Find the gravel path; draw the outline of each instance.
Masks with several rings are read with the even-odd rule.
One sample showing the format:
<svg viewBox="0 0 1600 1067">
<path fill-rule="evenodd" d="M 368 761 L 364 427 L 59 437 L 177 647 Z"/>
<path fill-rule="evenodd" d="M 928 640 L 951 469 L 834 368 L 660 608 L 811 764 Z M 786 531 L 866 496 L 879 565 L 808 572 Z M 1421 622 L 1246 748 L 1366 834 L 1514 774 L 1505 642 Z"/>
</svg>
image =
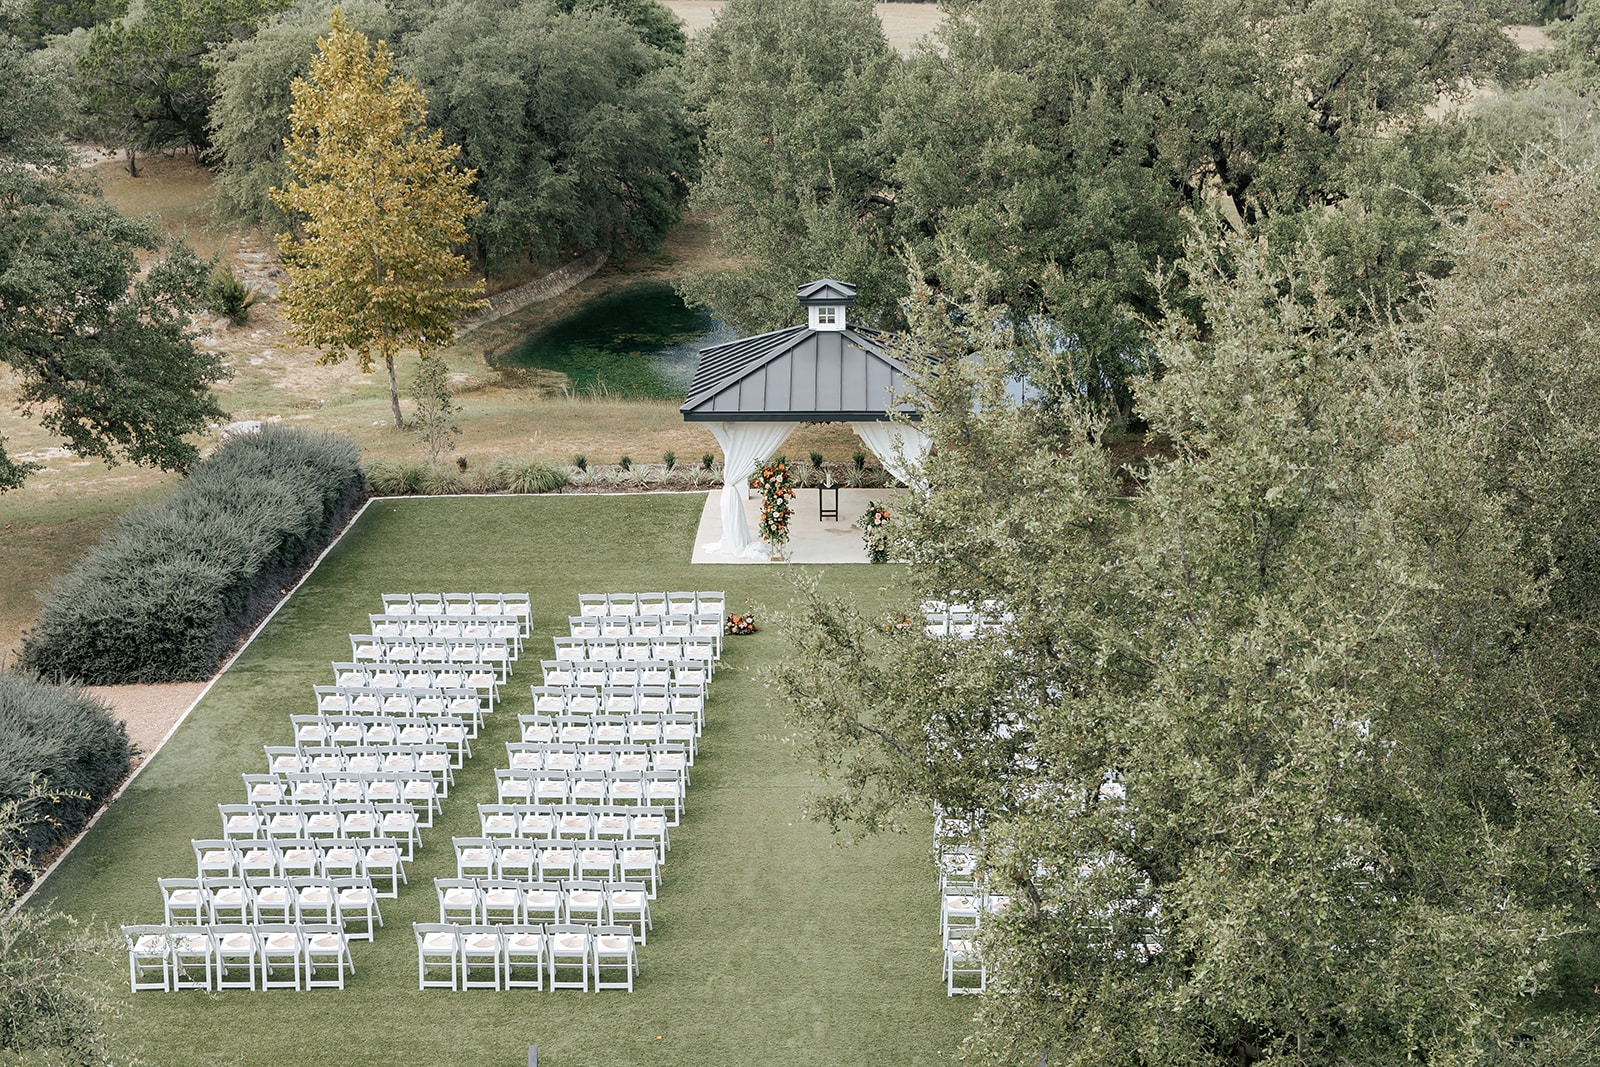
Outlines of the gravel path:
<svg viewBox="0 0 1600 1067">
<path fill-rule="evenodd" d="M 207 683 L 164 684 L 85 687 L 89 692 L 107 702 L 113 708 L 113 717 L 125 722 L 129 739 L 136 748 L 135 765 L 139 764 L 152 753 L 165 735 L 197 698 Z"/>
</svg>

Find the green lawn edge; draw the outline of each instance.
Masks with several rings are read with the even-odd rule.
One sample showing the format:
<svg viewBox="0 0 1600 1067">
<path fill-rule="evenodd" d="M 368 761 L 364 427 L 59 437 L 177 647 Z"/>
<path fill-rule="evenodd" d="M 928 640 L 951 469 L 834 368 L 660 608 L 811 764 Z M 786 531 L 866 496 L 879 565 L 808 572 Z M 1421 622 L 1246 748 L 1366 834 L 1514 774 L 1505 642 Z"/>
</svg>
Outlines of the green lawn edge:
<svg viewBox="0 0 1600 1067">
<path fill-rule="evenodd" d="M 411 872 L 411 885 L 384 907 L 385 927 L 374 944 L 355 945 L 356 976 L 345 991 L 129 994 L 121 955 L 101 972 L 120 1015 L 112 1027 L 119 1050 L 154 1064 L 523 1064 L 530 1044 L 539 1044 L 542 1065 L 741 1065 L 930 1064 L 955 1058 L 971 1005 L 945 997 L 940 972 L 937 884 L 931 863 L 926 820 L 912 820 L 908 832 L 850 845 L 801 817 L 802 798 L 819 784 L 793 754 L 763 669 L 784 655 L 777 628 L 728 641 L 713 690 L 683 826 L 677 829 L 635 993 L 418 991 L 411 923 L 437 917 L 431 878 L 454 874 L 450 836 L 476 833 L 476 803 L 494 799 L 493 769 L 502 764 L 553 634 L 564 633 L 581 591 L 721 589 L 733 610 L 753 603 L 763 623 L 788 603 L 796 573 L 817 573 L 825 588 L 885 607 L 900 595 L 901 568 L 847 564 L 820 568 L 689 565 L 704 494 L 606 496 L 377 499 L 223 676 L 36 895 L 80 919 L 111 924 L 160 921 L 159 876 L 193 874 L 190 839 L 220 834 L 216 803 L 242 800 L 241 773 L 266 769 L 261 745 L 289 743 L 289 714 L 312 709 L 310 686 L 324 682 L 384 592 L 505 590 L 532 593 L 536 633 Z"/>
</svg>

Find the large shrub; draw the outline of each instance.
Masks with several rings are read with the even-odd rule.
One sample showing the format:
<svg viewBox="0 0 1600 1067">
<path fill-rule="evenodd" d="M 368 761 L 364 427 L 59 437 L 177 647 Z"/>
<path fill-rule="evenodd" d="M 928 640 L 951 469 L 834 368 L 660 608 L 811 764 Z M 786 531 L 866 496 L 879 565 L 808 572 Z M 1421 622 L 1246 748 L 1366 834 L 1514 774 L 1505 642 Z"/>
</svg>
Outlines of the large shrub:
<svg viewBox="0 0 1600 1067">
<path fill-rule="evenodd" d="M 259 433 L 235 438 L 194 469 L 169 499 L 130 514 L 47 594 L 39 622 L 23 636 L 21 663 L 47 677 L 102 684 L 204 679 L 294 577 L 331 538 L 365 490 L 357 447 L 346 439 L 268 425 Z"/>
<path fill-rule="evenodd" d="M 105 705 L 81 689 L 49 684 L 30 673 L 0 673 L 0 803 L 46 804 L 46 809 L 5 830 L 0 846 L 8 851 L 21 850 L 30 860 L 75 835 L 130 769 L 131 749 L 123 724 L 112 719 Z M 53 798 L 42 802 L 29 800 L 34 780 Z"/>
</svg>

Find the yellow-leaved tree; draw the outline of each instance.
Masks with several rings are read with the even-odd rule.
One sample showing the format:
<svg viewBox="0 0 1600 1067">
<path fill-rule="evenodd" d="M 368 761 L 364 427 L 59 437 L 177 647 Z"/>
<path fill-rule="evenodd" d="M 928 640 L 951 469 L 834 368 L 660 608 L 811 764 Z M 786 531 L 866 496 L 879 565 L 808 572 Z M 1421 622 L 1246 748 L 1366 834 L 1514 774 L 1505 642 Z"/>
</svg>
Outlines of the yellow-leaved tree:
<svg viewBox="0 0 1600 1067">
<path fill-rule="evenodd" d="M 295 220 L 295 231 L 277 236 L 288 278 L 281 294 L 296 339 L 328 349 L 321 362 L 338 362 L 354 353 L 362 370 L 369 371 L 380 356 L 386 366 L 395 425 L 403 427 L 394 361 L 401 348 L 414 348 L 424 355 L 453 340 L 455 322 L 464 312 L 482 305 L 482 283 L 462 284 L 469 264 L 453 250 L 467 238 L 465 222 L 483 206 L 470 191 L 476 172 L 457 168 L 458 149 L 426 128 L 426 97 L 413 81 L 393 72 L 393 56 L 381 39 L 375 47 L 334 8 L 328 36 L 319 40 L 309 77 L 293 81 L 292 132 L 285 142 L 285 162 L 293 180 L 270 195 Z"/>
</svg>

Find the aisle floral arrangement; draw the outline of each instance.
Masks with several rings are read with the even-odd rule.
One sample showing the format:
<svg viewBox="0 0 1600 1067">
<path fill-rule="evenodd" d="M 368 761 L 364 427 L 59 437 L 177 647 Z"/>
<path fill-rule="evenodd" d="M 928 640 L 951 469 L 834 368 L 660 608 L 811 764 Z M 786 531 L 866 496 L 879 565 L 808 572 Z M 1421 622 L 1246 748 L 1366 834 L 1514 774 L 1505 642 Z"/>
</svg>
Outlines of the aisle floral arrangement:
<svg viewBox="0 0 1600 1067">
<path fill-rule="evenodd" d="M 786 462 L 780 459 L 764 467 L 759 475 L 752 480 L 751 487 L 760 490 L 763 496 L 760 523 L 761 535 L 777 552 L 789 539 L 789 525 L 793 510 L 790 501 L 794 498 L 796 479 L 789 469 Z"/>
<path fill-rule="evenodd" d="M 747 635 L 756 633 L 758 629 L 753 611 L 747 611 L 742 614 L 732 613 L 728 616 L 726 624 L 726 634 L 736 636 Z"/>
<path fill-rule="evenodd" d="M 863 530 L 863 541 L 870 563 L 886 563 L 889 558 L 889 529 L 890 511 L 888 506 L 875 501 L 870 503 L 866 512 L 856 524 Z"/>
</svg>

